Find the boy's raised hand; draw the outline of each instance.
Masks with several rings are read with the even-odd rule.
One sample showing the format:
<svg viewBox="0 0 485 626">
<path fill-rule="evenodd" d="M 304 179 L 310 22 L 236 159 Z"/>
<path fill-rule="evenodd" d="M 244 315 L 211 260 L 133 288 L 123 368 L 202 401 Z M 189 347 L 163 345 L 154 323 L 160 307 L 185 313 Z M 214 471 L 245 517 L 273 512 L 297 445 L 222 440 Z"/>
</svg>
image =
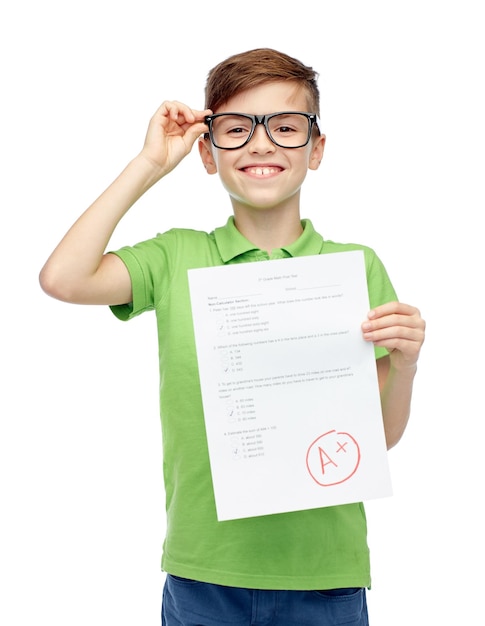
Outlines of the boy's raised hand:
<svg viewBox="0 0 485 626">
<path fill-rule="evenodd" d="M 208 110 L 202 111 L 192 109 L 183 103 L 175 101 L 164 101 L 152 117 L 149 124 L 143 148 L 140 154 L 148 160 L 159 170 L 161 175 L 165 175 L 175 168 L 178 164 L 191 150 L 195 142 L 200 135 L 208 130 L 207 126 L 204 121 L 205 116 L 212 112 Z"/>
<path fill-rule="evenodd" d="M 410 368 L 415 368 L 425 336 L 425 322 L 422 318 L 418 309 L 412 306 L 398 302 L 391 302 L 377 307 L 368 313 L 368 318 L 362 325 L 363 336 L 366 341 L 371 341 L 377 346 L 385 347 L 389 351 L 392 366 L 400 371 Z"/>
</svg>

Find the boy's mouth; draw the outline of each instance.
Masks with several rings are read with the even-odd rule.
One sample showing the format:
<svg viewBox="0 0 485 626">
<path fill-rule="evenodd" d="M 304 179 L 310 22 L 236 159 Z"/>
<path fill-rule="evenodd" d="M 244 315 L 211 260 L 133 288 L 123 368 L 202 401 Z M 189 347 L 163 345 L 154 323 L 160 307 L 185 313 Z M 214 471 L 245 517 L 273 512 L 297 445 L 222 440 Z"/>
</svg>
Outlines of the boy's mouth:
<svg viewBox="0 0 485 626">
<path fill-rule="evenodd" d="M 260 176 L 264 177 L 276 174 L 282 171 L 282 167 L 272 166 L 251 166 L 243 168 L 242 169 L 244 172 L 255 176 Z"/>
</svg>

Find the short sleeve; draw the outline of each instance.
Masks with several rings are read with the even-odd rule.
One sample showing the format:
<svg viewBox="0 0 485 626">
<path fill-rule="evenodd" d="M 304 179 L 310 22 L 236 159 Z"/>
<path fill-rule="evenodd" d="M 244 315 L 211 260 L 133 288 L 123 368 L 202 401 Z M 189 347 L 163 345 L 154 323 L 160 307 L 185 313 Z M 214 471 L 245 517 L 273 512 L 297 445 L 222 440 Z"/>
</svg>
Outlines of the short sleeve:
<svg viewBox="0 0 485 626">
<path fill-rule="evenodd" d="M 388 302 L 394 301 L 398 299 L 396 293 L 386 270 L 382 262 L 373 250 L 365 247 L 364 252 L 365 256 L 366 270 L 369 298 L 369 303 L 371 309 Z M 375 346 L 375 351 L 376 359 L 387 355 L 388 351 L 382 347 Z"/>
<path fill-rule="evenodd" d="M 127 321 L 146 311 L 153 310 L 159 300 L 168 288 L 171 274 L 171 264 L 173 260 L 173 250 L 174 238 L 170 231 L 152 239 L 141 242 L 131 247 L 124 247 L 111 253 L 116 255 L 125 263 L 131 279 L 133 299 L 131 303 L 110 306 L 111 311 L 120 320 Z"/>
</svg>

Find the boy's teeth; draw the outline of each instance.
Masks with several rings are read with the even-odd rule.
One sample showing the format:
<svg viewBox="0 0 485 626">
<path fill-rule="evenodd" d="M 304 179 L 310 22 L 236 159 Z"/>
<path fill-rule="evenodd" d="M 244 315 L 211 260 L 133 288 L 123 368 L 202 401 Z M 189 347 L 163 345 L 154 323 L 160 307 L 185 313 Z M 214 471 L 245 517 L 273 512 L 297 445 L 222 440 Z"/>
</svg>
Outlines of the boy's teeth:
<svg viewBox="0 0 485 626">
<path fill-rule="evenodd" d="M 277 170 L 273 169 L 275 168 L 263 167 L 257 167 L 255 168 L 250 168 L 250 171 L 257 175 L 268 175 Z"/>
</svg>

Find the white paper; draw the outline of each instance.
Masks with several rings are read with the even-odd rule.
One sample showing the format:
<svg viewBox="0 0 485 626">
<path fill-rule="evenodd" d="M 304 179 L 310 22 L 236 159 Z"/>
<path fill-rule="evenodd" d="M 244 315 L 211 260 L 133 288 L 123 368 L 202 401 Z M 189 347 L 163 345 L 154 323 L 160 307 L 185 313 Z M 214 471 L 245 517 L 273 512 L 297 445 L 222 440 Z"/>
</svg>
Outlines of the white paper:
<svg viewBox="0 0 485 626">
<path fill-rule="evenodd" d="M 225 520 L 300 510 L 360 501 L 392 495 L 373 347 L 362 339 L 361 325 L 369 309 L 364 260 L 361 250 L 339 253 L 189 270 L 189 281 L 203 404 L 218 520 Z"/>
</svg>

